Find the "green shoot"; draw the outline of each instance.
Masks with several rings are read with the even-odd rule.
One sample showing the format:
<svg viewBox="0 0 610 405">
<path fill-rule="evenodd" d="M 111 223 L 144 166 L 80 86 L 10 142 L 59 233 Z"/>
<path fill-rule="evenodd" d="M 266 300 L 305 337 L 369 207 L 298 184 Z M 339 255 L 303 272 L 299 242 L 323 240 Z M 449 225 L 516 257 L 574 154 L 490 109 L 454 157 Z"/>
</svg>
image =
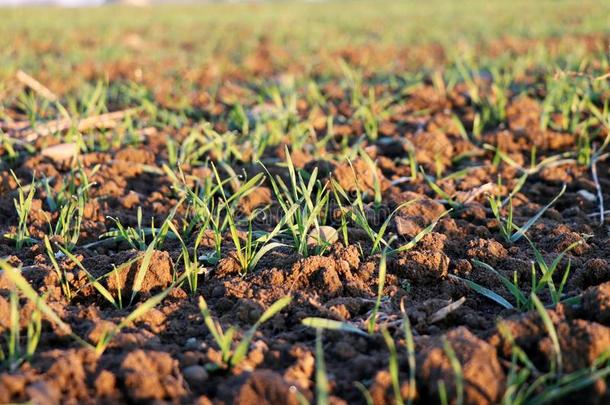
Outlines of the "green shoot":
<svg viewBox="0 0 610 405">
<path fill-rule="evenodd" d="M 393 339 L 387 329 L 383 328 L 382 330 L 382 334 L 387 347 L 390 353 L 389 362 L 389 370 L 391 378 L 393 391 L 394 391 L 394 402 L 398 405 L 403 405 L 404 403 L 402 396 L 400 385 L 399 376 L 399 372 L 398 357 L 396 348 L 395 343 Z"/>
<path fill-rule="evenodd" d="M 368 320 L 368 331 L 370 335 L 375 331 L 375 327 L 377 322 L 377 315 L 380 307 L 384 289 L 385 285 L 387 264 L 386 263 L 387 259 L 387 255 L 385 249 L 381 254 L 378 273 L 378 288 L 376 301 L 370 316 Z"/>
<path fill-rule="evenodd" d="M 60 283 L 63 294 L 69 302 L 72 298 L 71 288 L 67 276 L 66 271 L 61 268 L 58 264 L 53 249 L 49 240 L 47 236 L 45 236 L 44 241 L 45 248 L 47 252 L 47 255 L 53 266 L 55 272 Z"/>
<path fill-rule="evenodd" d="M 316 341 L 315 345 L 316 359 L 316 363 L 315 378 L 316 382 L 315 386 L 317 405 L 329 405 L 330 401 L 329 396 L 330 388 L 326 372 L 326 369 L 324 357 L 324 352 L 322 342 L 322 329 L 316 329 Z"/>
<path fill-rule="evenodd" d="M 416 375 L 416 367 L 415 346 L 410 321 L 404 306 L 404 300 L 401 300 L 401 310 L 403 322 L 403 329 L 405 337 L 405 341 L 407 352 L 407 360 L 409 368 L 409 388 L 410 394 L 407 400 L 408 405 L 412 404 L 417 392 Z"/>
<path fill-rule="evenodd" d="M 456 404 L 462 405 L 464 401 L 464 379 L 461 365 L 451 345 L 447 339 L 443 339 L 443 344 L 445 353 L 448 358 L 455 377 L 456 395 Z"/>
<path fill-rule="evenodd" d="M 0 345 L 0 363 L 11 372 L 15 372 L 23 362 L 31 359 L 35 352 L 41 337 L 41 321 L 42 319 L 40 311 L 36 309 L 30 315 L 27 326 L 25 347 L 22 347 L 22 339 L 20 327 L 19 296 L 15 290 L 11 290 L 9 298 L 9 327 L 8 336 L 6 336 L 6 353 Z"/>
<path fill-rule="evenodd" d="M 11 171 L 13 177 L 17 183 L 18 187 L 18 199 L 13 200 L 18 217 L 18 225 L 14 234 L 5 234 L 4 236 L 15 241 L 17 250 L 21 250 L 25 245 L 34 242 L 30 235 L 28 227 L 28 220 L 32 206 L 33 199 L 36 189 L 34 185 L 36 181 L 33 179 L 31 184 L 29 185 L 27 194 L 25 188 L 21 184 L 15 174 Z"/>
<path fill-rule="evenodd" d="M 315 317 L 304 318 L 301 322 L 304 325 L 313 328 L 347 332 L 350 333 L 354 333 L 363 336 L 368 336 L 362 330 L 352 324 L 347 322 L 343 322 L 330 319 Z"/>
<path fill-rule="evenodd" d="M 259 327 L 278 313 L 291 302 L 291 297 L 285 297 L 280 299 L 274 303 L 266 310 L 255 324 L 243 335 L 242 339 L 237 345 L 234 351 L 232 350 L 233 338 L 237 330 L 232 326 L 224 332 L 219 323 L 213 319 L 210 313 L 205 299 L 201 296 L 199 300 L 199 307 L 204 319 L 205 324 L 221 351 L 222 360 L 228 367 L 232 367 L 236 366 L 244 360 L 248 353 L 250 343 Z"/>
</svg>

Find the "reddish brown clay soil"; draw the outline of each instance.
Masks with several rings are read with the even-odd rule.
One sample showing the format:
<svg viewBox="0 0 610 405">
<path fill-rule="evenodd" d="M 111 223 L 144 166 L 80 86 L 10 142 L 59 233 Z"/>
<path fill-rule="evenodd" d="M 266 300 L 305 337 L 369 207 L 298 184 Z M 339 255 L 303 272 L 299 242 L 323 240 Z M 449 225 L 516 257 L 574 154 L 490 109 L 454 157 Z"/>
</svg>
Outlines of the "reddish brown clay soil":
<svg viewBox="0 0 610 405">
<path fill-rule="evenodd" d="M 315 397 L 315 331 L 300 324 L 304 317 L 315 316 L 351 322 L 362 327 L 375 302 L 380 255 L 360 254 L 370 250 L 370 243 L 363 231 L 350 224 L 350 247 L 337 242 L 322 256 L 299 257 L 291 248 L 275 249 L 247 276 L 239 275 L 227 234 L 220 262 L 200 276 L 197 294 L 191 294 L 186 286 L 175 288 L 160 305 L 121 331 L 99 359 L 45 319 L 41 341 L 35 356 L 14 371 L 0 371 L 0 403 L 30 401 L 47 404 L 130 403 L 179 403 L 298 404 L 296 389 L 312 402 Z M 444 349 L 444 338 L 452 346 L 463 370 L 465 402 L 478 404 L 497 403 L 505 392 L 512 346 L 496 328 L 500 316 L 516 342 L 542 372 L 550 368 L 555 355 L 552 342 L 538 313 L 507 310 L 473 291 L 451 275 L 469 279 L 513 300 L 495 275 L 471 264 L 473 259 L 486 262 L 511 279 L 516 271 L 524 292 L 529 295 L 532 249 L 524 237 L 513 245 L 503 240 L 484 193 L 472 196 L 471 191 L 500 178 L 508 191 L 521 174 L 507 164 L 492 165 L 493 153 L 463 139 L 452 123 L 452 113 L 471 123 L 474 112 L 460 84 L 450 94 L 437 94 L 432 84 L 423 84 L 410 93 L 381 125 L 379 142 L 367 142 L 366 151 L 377 162 L 384 205 L 390 209 L 418 197 L 418 203 L 401 208 L 388 230 L 406 242 L 448 208 L 423 180 L 409 181 L 410 168 L 400 161 L 413 144 L 418 162 L 431 174 L 440 166 L 448 173 L 469 167 L 464 177 L 441 181 L 440 186 L 465 204 L 444 218 L 415 248 L 390 258 L 380 316 L 397 343 L 402 394 L 424 404 L 439 401 L 439 380 L 444 380 L 449 397 L 455 398 L 454 372 Z M 523 224 L 567 184 L 567 191 L 527 233 L 549 262 L 575 241 L 583 241 L 560 262 L 559 278 L 570 260 L 571 270 L 564 293 L 567 297 L 583 296 L 579 304 L 561 304 L 548 310 L 557 332 L 566 374 L 588 366 L 610 345 L 610 247 L 607 228 L 588 215 L 597 211 L 597 202 L 583 198 L 582 190 L 596 194 L 588 169 L 570 162 L 532 174 L 514 200 L 516 224 Z M 80 162 L 94 183 L 79 245 L 95 241 L 115 224 L 108 217 L 118 218 L 126 227 L 137 225 L 136 208 L 141 205 L 145 218 L 154 217 L 159 225 L 178 200 L 165 173 L 147 169 L 167 162 L 166 138 L 184 139 L 189 131 L 159 128 L 146 136 L 141 146 L 80 155 Z M 131 306 L 117 311 L 89 285 L 86 275 L 67 258 L 59 261 L 69 271 L 72 287 L 82 288 L 76 298 L 67 303 L 41 242 L 17 252 L 12 241 L 1 239 L 0 255 L 23 267 L 23 275 L 79 337 L 95 342 L 143 300 L 167 288 L 182 269 L 177 241 L 168 240 L 155 252 L 141 292 Z M 376 405 L 395 402 L 388 366 L 389 353 L 380 333 L 367 337 L 327 330 L 323 343 L 333 403 L 365 403 L 354 382 L 366 384 Z M 539 129 L 540 99 L 522 96 L 510 98 L 506 128 L 484 132 L 483 141 L 499 147 L 514 160 L 529 168 L 530 149 L 535 145 L 540 159 L 576 148 L 574 135 Z M 258 330 L 245 361 L 232 369 L 208 367 L 221 364 L 220 353 L 204 323 L 197 302 L 204 295 L 212 312 L 223 326 L 235 325 L 244 332 L 272 302 L 291 294 L 293 303 Z M 340 114 L 350 119 L 335 128 L 337 145 L 345 138 L 352 143 L 362 132 L 362 122 L 355 118 L 343 89 L 330 83 L 324 90 L 328 98 L 327 112 L 300 102 L 300 116 Z M 102 276 L 139 255 L 125 243 L 109 243 L 74 250 L 92 275 Z M 333 177 L 348 190 L 355 184 L 354 173 L 346 163 L 335 160 L 330 149 L 321 160 L 304 150 L 293 150 L 295 166 L 310 171 L 317 166 L 325 180 Z M 38 155 L 25 155 L 11 165 L 23 184 L 28 184 L 33 174 L 61 179 L 70 167 Z M 13 231 L 17 218 L 13 205 L 17 184 L 4 167 L 0 181 L 0 232 Z M 411 323 L 416 345 L 416 388 L 408 384 L 409 368 L 400 321 L 402 300 Z M 41 193 L 35 197 L 30 226 L 31 236 L 40 240 L 48 230 L 49 209 Z M 610 402 L 610 391 L 602 379 L 561 401 Z M 277 205 L 268 184 L 240 203 L 244 214 L 266 204 Z M 219 131 L 223 130 L 229 106 L 222 102 L 198 107 Z M 131 285 L 139 264 L 137 260 L 104 282 L 109 290 Z M 8 329 L 8 280 L 0 274 L 0 335 Z M 373 190 L 374 180 L 364 161 L 356 159 L 352 164 L 363 188 Z M 600 161 L 597 166 L 605 202 L 610 202 L 609 165 Z M 463 298 L 464 304 L 439 320 L 436 312 Z M 284 146 L 268 150 L 263 160 L 284 159 Z M 184 172 L 198 178 L 211 175 L 204 169 L 184 167 Z M 22 298 L 23 327 L 34 305 Z M 239 166 L 250 175 L 263 170 L 254 163 Z M 235 84 L 221 88 L 220 95 L 235 92 Z M 452 163 L 452 157 L 468 152 L 471 157 Z M 37 140 L 39 148 L 54 141 L 49 137 Z M 544 293 L 539 297 L 547 304 L 551 299 Z M 285 169 L 268 166 L 278 174 Z"/>
</svg>

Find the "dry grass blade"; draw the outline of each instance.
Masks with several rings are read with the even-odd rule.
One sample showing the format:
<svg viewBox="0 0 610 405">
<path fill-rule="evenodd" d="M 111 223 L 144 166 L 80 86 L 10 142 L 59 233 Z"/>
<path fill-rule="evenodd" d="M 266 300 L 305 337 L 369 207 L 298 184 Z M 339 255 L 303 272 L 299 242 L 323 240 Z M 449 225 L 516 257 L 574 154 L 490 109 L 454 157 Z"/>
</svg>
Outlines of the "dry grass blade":
<svg viewBox="0 0 610 405">
<path fill-rule="evenodd" d="M 34 91 L 39 95 L 49 101 L 54 102 L 58 101 L 58 97 L 50 90 L 45 86 L 28 74 L 21 70 L 17 70 L 16 77 L 18 81 L 30 88 Z"/>
<path fill-rule="evenodd" d="M 599 211 L 599 224 L 603 226 L 605 218 L 604 201 L 602 191 L 598 176 L 597 169 L 597 159 L 593 159 L 591 166 L 591 171 L 593 180 L 595 184 L 597 196 Z"/>
<path fill-rule="evenodd" d="M 467 298 L 463 297 L 458 300 L 440 309 L 434 313 L 428 318 L 428 322 L 433 323 L 439 322 L 444 319 L 450 314 L 456 310 L 463 305 Z"/>
<path fill-rule="evenodd" d="M 116 127 L 119 121 L 137 112 L 138 109 L 132 108 L 88 117 L 75 121 L 71 119 L 61 119 L 53 120 L 38 124 L 33 128 L 29 128 L 14 132 L 11 135 L 29 142 L 33 142 L 40 137 L 51 135 L 55 133 L 67 130 L 73 127 L 82 132 L 93 129 L 106 129 Z"/>
</svg>

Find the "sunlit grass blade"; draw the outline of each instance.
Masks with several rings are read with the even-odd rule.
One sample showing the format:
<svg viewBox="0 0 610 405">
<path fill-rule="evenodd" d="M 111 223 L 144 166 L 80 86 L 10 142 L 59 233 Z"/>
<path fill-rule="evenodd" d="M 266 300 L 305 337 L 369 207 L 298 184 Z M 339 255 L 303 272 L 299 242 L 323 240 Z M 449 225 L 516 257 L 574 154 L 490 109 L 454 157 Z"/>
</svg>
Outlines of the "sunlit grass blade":
<svg viewBox="0 0 610 405">
<path fill-rule="evenodd" d="M 55 312 L 35 291 L 21 274 L 18 269 L 14 268 L 3 260 L 0 260 L 0 268 L 11 282 L 20 290 L 27 299 L 34 303 L 39 310 L 52 322 L 65 333 L 69 334 L 71 336 L 83 346 L 93 349 L 91 345 L 72 332 L 72 328 L 59 317 Z"/>
<path fill-rule="evenodd" d="M 312 328 L 316 328 L 329 330 L 340 331 L 358 334 L 362 336 L 368 336 L 365 332 L 353 325 L 347 322 L 338 321 L 330 319 L 315 317 L 304 318 L 301 322 L 304 325 Z"/>
<path fill-rule="evenodd" d="M 458 359 L 454 350 L 448 340 L 444 338 L 443 341 L 443 346 L 445 353 L 447 356 L 455 377 L 456 395 L 456 405 L 462 405 L 464 402 L 464 379 L 462 367 Z"/>
<path fill-rule="evenodd" d="M 513 309 L 514 307 L 511 303 L 498 294 L 489 289 L 478 284 L 470 280 L 453 275 L 449 275 L 449 277 L 455 280 L 462 282 L 472 289 L 478 293 L 495 302 L 503 307 L 507 309 Z"/>
<path fill-rule="evenodd" d="M 322 329 L 316 329 L 315 358 L 315 380 L 316 401 L 317 405 L 330 405 L 330 387 L 327 376 L 322 341 Z"/>
<path fill-rule="evenodd" d="M 553 198 L 553 200 L 546 205 L 532 217 L 522 226 L 518 228 L 517 232 L 512 235 L 510 239 L 511 242 L 515 242 L 525 235 L 525 234 L 538 220 L 564 193 L 566 190 L 566 185 L 564 184 L 561 190 L 558 195 Z"/>
<path fill-rule="evenodd" d="M 561 373 L 563 366 L 561 349 L 557 332 L 553 323 L 546 309 L 535 293 L 532 292 L 531 299 L 533 303 L 535 308 L 539 315 L 544 325 L 551 340 L 556 357 L 556 363 L 557 371 Z"/>
<path fill-rule="evenodd" d="M 389 351 L 389 371 L 391 379 L 394 396 L 394 403 L 398 405 L 403 405 L 404 403 L 402 396 L 400 385 L 399 376 L 399 370 L 398 357 L 395 343 L 393 339 L 387 329 L 383 328 L 382 333 L 384 340 Z"/>
</svg>

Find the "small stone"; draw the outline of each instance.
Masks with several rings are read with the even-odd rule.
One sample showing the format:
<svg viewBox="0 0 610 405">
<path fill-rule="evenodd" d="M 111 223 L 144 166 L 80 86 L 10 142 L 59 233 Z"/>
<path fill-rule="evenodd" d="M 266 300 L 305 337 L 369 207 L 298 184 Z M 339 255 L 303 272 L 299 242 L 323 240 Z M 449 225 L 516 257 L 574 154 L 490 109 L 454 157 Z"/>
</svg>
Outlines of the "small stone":
<svg viewBox="0 0 610 405">
<path fill-rule="evenodd" d="M 208 378 L 208 373 L 203 366 L 197 365 L 193 365 L 183 369 L 182 373 L 184 377 L 190 386 L 194 387 L 205 382 Z"/>
<path fill-rule="evenodd" d="M 187 340 L 184 346 L 187 349 L 192 350 L 201 348 L 201 342 L 197 339 L 193 337 L 192 337 L 188 339 Z"/>
<path fill-rule="evenodd" d="M 75 143 L 64 143 L 48 147 L 40 151 L 41 155 L 49 158 L 56 162 L 61 162 L 66 161 L 78 155 L 79 151 L 79 146 Z"/>
<path fill-rule="evenodd" d="M 586 190 L 582 189 L 578 191 L 577 194 L 585 200 L 589 202 L 595 202 L 597 201 L 597 197 L 592 193 Z"/>
<path fill-rule="evenodd" d="M 327 226 L 321 226 L 311 230 L 308 236 L 307 243 L 308 246 L 314 246 L 319 245 L 323 243 L 331 244 L 337 241 L 338 237 L 338 233 L 333 227 Z"/>
</svg>

